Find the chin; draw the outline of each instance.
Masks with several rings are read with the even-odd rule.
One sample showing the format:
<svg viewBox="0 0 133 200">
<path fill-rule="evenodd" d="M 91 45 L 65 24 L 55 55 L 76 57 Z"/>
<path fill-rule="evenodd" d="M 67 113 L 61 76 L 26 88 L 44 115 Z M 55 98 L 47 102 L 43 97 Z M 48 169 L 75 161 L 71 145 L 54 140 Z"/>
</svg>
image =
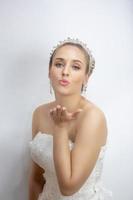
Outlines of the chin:
<svg viewBox="0 0 133 200">
<path fill-rule="evenodd" d="M 58 93 L 60 95 L 71 95 L 73 92 L 69 90 L 61 89 L 57 89 L 56 88 L 55 93 Z"/>
<path fill-rule="evenodd" d="M 67 92 L 62 91 L 64 92 L 60 91 L 58 91 L 57 93 L 63 96 L 71 95 L 72 93 L 65 91 Z"/>
</svg>

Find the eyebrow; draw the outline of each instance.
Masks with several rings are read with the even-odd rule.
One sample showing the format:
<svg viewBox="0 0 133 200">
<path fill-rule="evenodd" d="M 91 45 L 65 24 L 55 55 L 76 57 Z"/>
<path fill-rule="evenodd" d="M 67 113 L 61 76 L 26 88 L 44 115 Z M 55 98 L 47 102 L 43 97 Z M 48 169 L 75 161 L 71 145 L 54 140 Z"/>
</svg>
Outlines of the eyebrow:
<svg viewBox="0 0 133 200">
<path fill-rule="evenodd" d="M 55 60 L 59 60 L 64 61 L 66 59 L 60 58 L 55 58 Z M 82 64 L 84 63 L 79 60 L 75 59 L 72 61 L 76 62 L 80 62 Z"/>
</svg>

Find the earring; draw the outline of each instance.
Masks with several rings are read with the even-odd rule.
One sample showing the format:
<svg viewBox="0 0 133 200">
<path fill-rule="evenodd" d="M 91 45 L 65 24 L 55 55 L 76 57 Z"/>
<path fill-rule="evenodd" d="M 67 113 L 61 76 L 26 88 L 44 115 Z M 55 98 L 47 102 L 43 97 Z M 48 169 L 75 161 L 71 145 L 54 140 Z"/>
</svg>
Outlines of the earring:
<svg viewBox="0 0 133 200">
<path fill-rule="evenodd" d="M 87 89 L 87 85 L 83 85 L 83 90 L 85 93 Z"/>
</svg>

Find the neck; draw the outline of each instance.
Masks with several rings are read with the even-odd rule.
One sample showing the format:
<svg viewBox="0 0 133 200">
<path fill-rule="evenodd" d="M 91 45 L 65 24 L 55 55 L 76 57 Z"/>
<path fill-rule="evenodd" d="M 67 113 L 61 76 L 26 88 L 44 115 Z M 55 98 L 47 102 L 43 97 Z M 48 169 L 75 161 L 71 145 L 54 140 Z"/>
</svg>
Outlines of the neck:
<svg viewBox="0 0 133 200">
<path fill-rule="evenodd" d="M 84 97 L 78 94 L 79 95 L 69 95 L 67 96 L 66 94 L 66 96 L 55 94 L 55 99 L 56 97 L 55 104 L 55 105 L 59 105 L 58 104 L 64 107 L 66 107 L 69 112 L 73 112 L 78 109 L 81 108 L 82 108 Z"/>
</svg>

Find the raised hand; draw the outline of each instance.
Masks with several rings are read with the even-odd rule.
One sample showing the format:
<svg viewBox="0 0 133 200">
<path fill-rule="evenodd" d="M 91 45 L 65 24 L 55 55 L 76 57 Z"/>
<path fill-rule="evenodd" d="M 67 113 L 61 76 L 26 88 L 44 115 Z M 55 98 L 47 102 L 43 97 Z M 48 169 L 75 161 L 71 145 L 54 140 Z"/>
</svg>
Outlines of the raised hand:
<svg viewBox="0 0 133 200">
<path fill-rule="evenodd" d="M 76 119 L 78 115 L 82 110 L 83 109 L 78 109 L 74 112 L 71 112 L 73 113 L 67 111 L 66 107 L 63 107 L 59 105 L 58 105 L 52 109 L 50 109 L 50 115 L 54 122 L 55 126 L 61 127 L 65 127 L 68 126 L 71 121 Z"/>
</svg>

